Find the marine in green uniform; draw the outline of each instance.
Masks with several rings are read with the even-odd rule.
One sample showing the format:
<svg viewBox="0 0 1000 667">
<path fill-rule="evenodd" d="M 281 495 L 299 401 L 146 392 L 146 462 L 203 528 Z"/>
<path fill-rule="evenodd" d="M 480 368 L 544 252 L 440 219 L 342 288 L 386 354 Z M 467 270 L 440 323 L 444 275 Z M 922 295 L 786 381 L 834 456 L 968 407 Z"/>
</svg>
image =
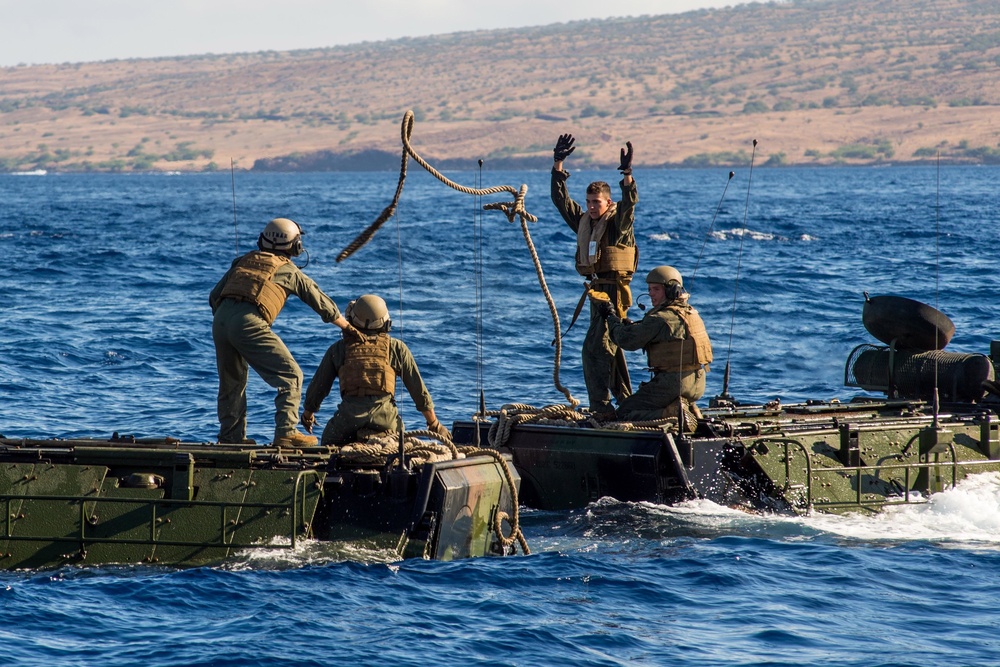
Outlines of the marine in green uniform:
<svg viewBox="0 0 1000 667">
<path fill-rule="evenodd" d="M 628 150 L 622 149 L 619 169 L 623 176 L 620 185 L 623 199 L 616 203 L 612 201 L 610 185 L 602 181 L 592 182 L 586 189 L 586 210 L 569 196 L 566 184 L 570 174 L 563 169 L 563 162 L 575 149 L 573 135 L 560 135 L 554 150 L 554 163 L 551 175 L 551 199 L 577 238 L 575 261 L 577 272 L 586 278 L 590 288 L 606 294 L 620 316 L 624 316 L 632 302 L 629 285 L 638 261 L 634 230 L 634 210 L 638 199 L 636 186 L 632 174 L 632 144 L 626 143 Z M 583 343 L 582 364 L 591 412 L 607 415 L 614 410 L 611 400 L 612 394 L 619 403 L 632 393 L 624 356 L 608 336 L 607 326 L 592 303 L 590 324 Z"/>
<path fill-rule="evenodd" d="M 341 401 L 335 413 L 323 430 L 321 441 L 323 445 L 342 445 L 368 436 L 397 431 L 402 427 L 394 397 L 397 376 L 401 378 L 416 407 L 425 418 L 428 429 L 450 440 L 451 434 L 436 417 L 432 400 L 409 349 L 402 341 L 390 337 L 391 320 L 384 300 L 375 295 L 363 295 L 348 305 L 346 312 L 348 321 L 363 335 L 355 340 L 346 339 L 335 342 L 326 352 L 307 389 L 302 422 L 310 433 L 316 421 L 315 415 L 330 392 L 335 380 L 339 380 Z"/>
<path fill-rule="evenodd" d="M 677 416 L 681 398 L 695 415 L 699 414 L 694 402 L 704 395 L 708 366 L 712 360 L 712 347 L 703 321 L 694 308 L 688 304 L 688 293 L 684 291 L 681 274 L 671 266 L 661 266 L 653 269 L 646 278 L 653 307 L 639 322 L 633 323 L 621 320 L 609 303 L 598 304 L 597 308 L 607 320 L 610 338 L 625 350 L 645 349 L 647 355 L 648 365 L 653 377 L 647 382 L 642 382 L 635 393 L 619 403 L 617 419 L 632 421 L 654 420 Z"/>
<path fill-rule="evenodd" d="M 274 445 L 292 447 L 316 445 L 318 439 L 296 430 L 303 378 L 301 370 L 282 340 L 272 331 L 271 326 L 289 295 L 295 294 L 327 322 L 339 327 L 349 336 L 352 329 L 333 301 L 289 259 L 302 253 L 302 231 L 298 224 L 286 218 L 276 218 L 267 224 L 258 239 L 258 249 L 236 259 L 211 292 L 209 302 L 214 314 L 213 331 L 219 377 L 218 410 L 220 443 L 247 443 L 246 428 L 248 366 L 253 368 L 267 384 L 276 389 Z"/>
</svg>

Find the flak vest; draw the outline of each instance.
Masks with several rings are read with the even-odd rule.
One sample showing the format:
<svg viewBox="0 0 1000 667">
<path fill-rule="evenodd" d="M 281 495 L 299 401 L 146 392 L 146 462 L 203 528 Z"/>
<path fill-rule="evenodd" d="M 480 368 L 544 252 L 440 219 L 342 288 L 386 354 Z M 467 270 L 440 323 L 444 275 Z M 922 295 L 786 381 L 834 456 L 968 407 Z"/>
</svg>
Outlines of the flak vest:
<svg viewBox="0 0 1000 667">
<path fill-rule="evenodd" d="M 638 258 L 635 246 L 617 245 L 608 245 L 607 226 L 616 216 L 617 204 L 612 204 L 606 213 L 595 222 L 587 212 L 582 215 L 578 224 L 577 235 L 578 246 L 576 257 L 576 267 L 579 275 L 588 276 L 609 272 L 626 273 L 631 274 L 636 270 Z"/>
<path fill-rule="evenodd" d="M 675 339 L 650 343 L 646 348 L 649 366 L 652 370 L 674 372 L 696 370 L 712 362 L 713 357 L 711 344 L 703 321 L 692 306 L 670 305 L 648 315 L 665 319 L 666 310 L 675 313 L 683 324 L 687 331 L 687 337 L 681 341 Z"/>
<path fill-rule="evenodd" d="M 221 292 L 220 298 L 229 298 L 254 303 L 268 324 L 272 324 L 282 309 L 287 298 L 287 292 L 274 282 L 273 278 L 278 269 L 288 263 L 290 259 L 284 256 L 261 251 L 252 251 L 241 258 L 235 266 Z"/>
<path fill-rule="evenodd" d="M 338 373 L 341 396 L 382 396 L 395 394 L 396 373 L 390 364 L 390 336 L 384 333 L 373 336 L 364 336 L 362 340 L 345 340 L 345 360 Z"/>
</svg>

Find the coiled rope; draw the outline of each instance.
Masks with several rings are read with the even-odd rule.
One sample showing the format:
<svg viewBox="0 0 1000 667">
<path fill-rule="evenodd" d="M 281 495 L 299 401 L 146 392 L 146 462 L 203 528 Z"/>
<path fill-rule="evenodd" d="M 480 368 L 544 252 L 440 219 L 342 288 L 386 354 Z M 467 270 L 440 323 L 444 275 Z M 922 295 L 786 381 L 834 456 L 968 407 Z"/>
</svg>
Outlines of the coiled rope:
<svg viewBox="0 0 1000 667">
<path fill-rule="evenodd" d="M 398 437 L 395 433 L 390 435 L 374 436 L 342 446 L 338 453 L 340 462 L 346 465 L 357 467 L 384 467 L 392 456 L 398 455 L 399 449 Z M 426 430 L 404 432 L 404 454 L 416 465 L 425 463 L 457 459 L 466 457 L 452 442 L 441 439 L 436 433 Z M 420 440 L 419 435 L 438 439 L 440 443 Z"/>
<path fill-rule="evenodd" d="M 485 416 L 498 418 L 490 425 L 488 440 L 490 446 L 498 448 L 506 445 L 515 426 L 528 423 L 557 426 L 601 429 L 619 431 L 663 431 L 678 432 L 678 417 L 672 417 L 642 421 L 615 421 L 597 422 L 592 415 L 586 415 L 562 405 L 551 405 L 539 409 L 525 404 L 506 404 L 498 411 L 488 411 Z M 684 404 L 686 423 L 694 425 L 698 418 L 688 405 Z M 479 419 L 483 417 L 477 414 L 472 418 Z"/>
<path fill-rule="evenodd" d="M 468 458 L 475 456 L 488 456 L 499 464 L 504 476 L 513 509 L 513 517 L 500 509 L 494 515 L 492 528 L 498 540 L 505 548 L 517 541 L 524 555 L 530 555 L 531 551 L 519 525 L 519 503 L 518 492 L 509 463 L 498 451 L 467 446 L 458 447 L 450 440 L 432 431 L 421 429 L 403 433 L 405 456 L 415 465 L 440 461 Z M 398 434 L 371 436 L 363 440 L 342 446 L 339 450 L 340 463 L 361 468 L 385 467 L 399 451 Z M 502 520 L 507 520 L 511 528 L 509 535 L 503 533 Z M 432 443 L 418 438 L 429 437 L 437 441 Z"/>
<path fill-rule="evenodd" d="M 560 333 L 561 327 L 555 303 L 549 291 L 538 255 L 531 238 L 527 222 L 537 222 L 537 217 L 527 212 L 523 205 L 528 185 L 522 184 L 518 190 L 506 185 L 480 189 L 467 187 L 450 180 L 425 161 L 413 148 L 410 143 L 414 122 L 413 111 L 406 110 L 401 125 L 401 140 L 403 146 L 399 178 L 393 200 L 381 213 L 376 220 L 362 232 L 337 256 L 336 261 L 340 263 L 368 243 L 381 226 L 394 215 L 402 192 L 407 173 L 408 158 L 411 157 L 427 171 L 447 186 L 465 194 L 481 197 L 507 192 L 513 196 L 513 201 L 489 203 L 483 206 L 483 210 L 501 210 L 510 222 L 519 219 L 523 236 L 532 258 L 540 286 L 547 302 L 552 317 L 556 340 L 554 358 L 553 379 L 555 387 L 565 396 L 571 407 L 581 404 L 560 381 L 560 374 L 562 343 Z"/>
</svg>

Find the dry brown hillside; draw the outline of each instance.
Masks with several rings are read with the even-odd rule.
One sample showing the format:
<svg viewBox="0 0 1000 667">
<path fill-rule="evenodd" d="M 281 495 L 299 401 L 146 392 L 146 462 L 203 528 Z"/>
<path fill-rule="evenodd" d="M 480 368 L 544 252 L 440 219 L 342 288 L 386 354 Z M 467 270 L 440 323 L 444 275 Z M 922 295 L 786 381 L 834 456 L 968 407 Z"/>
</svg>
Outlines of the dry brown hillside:
<svg viewBox="0 0 1000 667">
<path fill-rule="evenodd" d="M 757 138 L 759 164 L 826 164 L 928 160 L 999 162 L 1000 1 L 994 0 L 799 0 L 659 16 L 567 23 L 531 28 L 461 33 L 312 50 L 0 68 L 0 170 L 176 170 L 250 167 L 280 169 L 397 168 L 400 120 L 406 108 L 416 111 L 415 146 L 434 160 L 490 159 L 493 165 L 548 167 L 555 136 L 569 131 L 578 137 L 574 163 L 616 164 L 619 146 L 628 139 L 636 145 L 637 165 L 744 165 Z"/>
</svg>

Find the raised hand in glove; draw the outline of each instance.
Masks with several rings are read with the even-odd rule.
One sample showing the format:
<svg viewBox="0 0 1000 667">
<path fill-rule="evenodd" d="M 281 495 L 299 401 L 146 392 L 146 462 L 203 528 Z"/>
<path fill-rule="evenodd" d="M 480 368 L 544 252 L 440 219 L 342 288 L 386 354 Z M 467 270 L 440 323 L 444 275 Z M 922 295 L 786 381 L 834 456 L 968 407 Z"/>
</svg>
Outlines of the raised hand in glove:
<svg viewBox="0 0 1000 667">
<path fill-rule="evenodd" d="M 575 149 L 574 145 L 575 140 L 573 136 L 569 134 L 564 134 L 559 136 L 555 148 L 553 149 L 554 161 L 557 162 L 563 162 Z"/>
<path fill-rule="evenodd" d="M 316 422 L 315 414 L 309 411 L 304 411 L 301 417 L 300 421 L 301 423 L 308 433 L 312 433 L 313 428 Z"/>
<path fill-rule="evenodd" d="M 451 442 L 452 436 L 449 430 L 438 420 L 434 419 L 433 421 L 427 424 L 427 429 L 433 432 L 441 438 Z"/>
<path fill-rule="evenodd" d="M 596 307 L 598 312 L 602 319 L 606 319 L 611 316 L 614 312 L 614 308 L 610 301 L 601 300 L 596 302 Z"/>
<path fill-rule="evenodd" d="M 618 170 L 624 175 L 632 175 L 632 170 L 633 148 L 631 142 L 626 142 L 627 152 L 625 148 L 622 148 L 620 154 L 620 164 Z"/>
</svg>

